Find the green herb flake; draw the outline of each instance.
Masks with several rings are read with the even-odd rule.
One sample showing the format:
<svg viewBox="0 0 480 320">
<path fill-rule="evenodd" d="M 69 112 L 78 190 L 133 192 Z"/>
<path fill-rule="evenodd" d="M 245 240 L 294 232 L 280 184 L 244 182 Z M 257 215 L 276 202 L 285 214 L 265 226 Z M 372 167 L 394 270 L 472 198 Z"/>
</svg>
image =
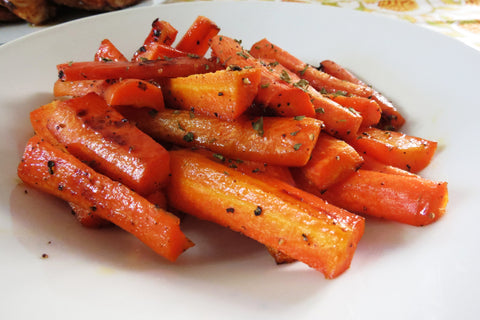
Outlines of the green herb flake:
<svg viewBox="0 0 480 320">
<path fill-rule="evenodd" d="M 282 70 L 281 74 L 280 75 L 280 79 L 288 83 L 292 82 L 291 81 L 291 79 L 287 71 L 286 70 Z"/>
<path fill-rule="evenodd" d="M 302 145 L 301 143 L 298 143 L 293 146 L 293 147 L 295 151 L 298 151 Z"/>
<path fill-rule="evenodd" d="M 324 114 L 325 112 L 324 108 L 320 107 L 315 109 L 315 113 Z"/>
<path fill-rule="evenodd" d="M 294 119 L 295 120 L 300 121 L 304 119 L 306 117 L 303 115 L 299 116 L 295 116 Z"/>
<path fill-rule="evenodd" d="M 292 136 L 296 136 L 300 131 L 300 130 L 292 132 L 289 134 Z"/>
<path fill-rule="evenodd" d="M 191 142 L 194 141 L 194 136 L 193 132 L 188 132 L 185 136 L 184 134 L 183 140 L 187 142 Z"/>
<path fill-rule="evenodd" d="M 223 155 L 216 153 L 215 154 L 214 152 L 213 157 L 223 162 L 224 160 L 225 162 L 225 157 Z"/>
<path fill-rule="evenodd" d="M 263 117 L 261 117 L 256 121 L 252 122 L 252 126 L 255 131 L 256 131 L 259 136 L 263 136 L 264 134 L 263 121 Z"/>
</svg>

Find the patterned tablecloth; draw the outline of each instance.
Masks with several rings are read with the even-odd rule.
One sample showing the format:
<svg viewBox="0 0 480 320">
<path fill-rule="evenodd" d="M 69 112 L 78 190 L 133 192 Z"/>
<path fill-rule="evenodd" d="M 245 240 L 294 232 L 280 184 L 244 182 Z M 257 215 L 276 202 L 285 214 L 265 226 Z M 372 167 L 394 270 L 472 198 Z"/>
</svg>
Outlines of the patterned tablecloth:
<svg viewBox="0 0 480 320">
<path fill-rule="evenodd" d="M 374 12 L 409 21 L 416 24 L 429 28 L 458 39 L 468 45 L 480 50 L 480 0 L 262 0 L 265 1 L 291 1 L 326 5 L 367 12 Z M 38 27 L 25 26 L 19 25 L 11 26 L 4 23 L 0 23 L 0 44 L 9 41 L 27 33 L 35 31 Z M 196 1 L 194 0 L 143 0 L 138 6 L 186 1 Z"/>
</svg>

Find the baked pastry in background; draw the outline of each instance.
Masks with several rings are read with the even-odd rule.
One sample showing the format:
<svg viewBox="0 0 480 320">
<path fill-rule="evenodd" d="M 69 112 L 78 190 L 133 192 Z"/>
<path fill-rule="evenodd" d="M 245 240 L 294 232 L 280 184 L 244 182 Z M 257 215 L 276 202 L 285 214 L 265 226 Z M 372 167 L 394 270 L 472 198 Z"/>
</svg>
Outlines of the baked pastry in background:
<svg viewBox="0 0 480 320">
<path fill-rule="evenodd" d="M 0 0 L 0 22 L 8 22 L 15 21 L 15 16 L 32 24 L 37 25 L 43 24 L 60 14 L 61 10 L 57 10 L 62 6 L 83 10 L 100 12 L 105 11 L 110 11 L 120 9 L 139 3 L 142 0 Z"/>
</svg>

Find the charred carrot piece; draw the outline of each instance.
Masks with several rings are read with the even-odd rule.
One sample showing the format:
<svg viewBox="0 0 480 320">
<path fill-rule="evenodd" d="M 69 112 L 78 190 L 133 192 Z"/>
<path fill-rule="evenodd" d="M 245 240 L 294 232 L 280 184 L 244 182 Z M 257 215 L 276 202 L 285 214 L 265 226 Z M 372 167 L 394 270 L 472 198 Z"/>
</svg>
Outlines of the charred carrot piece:
<svg viewBox="0 0 480 320">
<path fill-rule="evenodd" d="M 355 95 L 364 97 L 368 97 L 372 95 L 372 90 L 366 86 L 362 86 L 336 78 L 309 65 L 294 56 L 287 51 L 272 43 L 266 39 L 263 39 L 252 45 L 250 52 L 254 57 L 274 60 L 281 64 L 302 78 L 307 80 L 315 89 L 321 92 L 327 92 L 334 93 L 338 91 L 343 91 Z"/>
<path fill-rule="evenodd" d="M 405 119 L 396 107 L 384 96 L 373 88 L 371 98 L 378 103 L 382 110 L 382 116 L 379 125 L 380 128 L 398 130 L 405 123 Z M 320 65 L 320 69 L 326 73 L 343 80 L 363 86 L 367 85 L 352 73 L 337 63 L 331 60 L 323 60 Z"/>
<path fill-rule="evenodd" d="M 161 83 L 166 102 L 171 107 L 186 110 L 190 110 L 194 107 L 196 113 L 212 116 L 224 120 L 233 120 L 237 118 L 247 110 L 251 105 L 257 94 L 261 75 L 261 70 L 256 68 L 237 71 L 225 70 L 220 70 L 213 73 L 208 73 L 168 79 Z"/>
<path fill-rule="evenodd" d="M 130 106 L 139 108 L 146 107 L 161 111 L 165 109 L 163 94 L 161 88 L 149 82 L 137 79 L 124 79 L 113 84 L 106 89 L 103 95 L 107 103 L 112 106 Z"/>
<path fill-rule="evenodd" d="M 437 142 L 409 135 L 394 131 L 387 131 L 372 127 L 363 130 L 356 136 L 348 140 L 348 143 L 352 145 L 360 154 L 365 154 L 370 156 L 385 164 L 393 166 L 413 173 L 417 173 L 426 167 L 430 162 L 435 153 L 437 146 Z"/>
<path fill-rule="evenodd" d="M 153 250 L 170 261 L 175 261 L 181 253 L 193 245 L 191 241 L 184 235 L 179 226 L 180 222 L 178 218 L 162 209 L 156 207 L 124 185 L 98 173 L 73 156 L 54 147 L 39 137 L 35 136 L 29 140 L 18 168 L 18 175 L 26 184 L 84 208 L 89 208 L 102 218 L 111 222 L 135 236 Z"/>
<path fill-rule="evenodd" d="M 115 80 L 110 81 L 108 80 L 87 80 L 65 81 L 57 80 L 54 84 L 53 93 L 55 97 L 64 97 L 68 96 L 73 97 L 78 97 L 83 96 L 89 93 L 95 93 L 101 96 L 103 96 L 106 89 L 112 84 L 116 82 Z"/>
<path fill-rule="evenodd" d="M 361 127 L 365 128 L 376 125 L 380 122 L 382 111 L 379 105 L 375 100 L 363 97 L 355 96 L 351 96 L 339 94 L 330 94 L 325 95 L 330 99 L 347 108 L 352 111 L 357 112 L 361 115 L 362 119 Z"/>
<path fill-rule="evenodd" d="M 104 99 L 94 94 L 90 94 L 83 97 L 62 101 L 55 101 L 32 112 L 31 117 L 32 124 L 38 135 L 45 136 L 51 144 L 56 142 L 62 146 L 79 159 L 85 161 L 98 171 L 144 195 L 148 194 L 165 185 L 169 174 L 169 156 L 167 151 L 159 144 L 126 120 L 123 116 L 107 105 Z M 41 134 L 48 130 L 46 135 Z"/>
<path fill-rule="evenodd" d="M 220 29 L 214 22 L 204 16 L 198 16 L 180 40 L 176 46 L 176 49 L 193 54 L 200 56 L 204 56 L 209 48 L 209 40 L 215 36 L 219 33 Z"/>
<path fill-rule="evenodd" d="M 131 121 L 135 122 L 139 128 L 159 141 L 164 141 L 187 147 L 204 147 L 212 151 L 233 159 L 251 160 L 274 165 L 287 166 L 301 166 L 307 163 L 318 137 L 322 123 L 318 120 L 306 117 L 258 117 L 250 118 L 246 116 L 239 117 L 234 121 L 224 121 L 207 116 L 197 115 L 188 111 L 167 109 L 162 112 L 153 113 L 148 110 L 133 110 L 124 108 L 119 111 Z"/>
<path fill-rule="evenodd" d="M 169 202 L 174 208 L 193 215 L 201 219 L 209 220 L 239 232 L 269 247 L 273 248 L 322 272 L 326 278 L 335 278 L 348 268 L 356 246 L 354 230 L 342 227 L 337 220 L 314 207 L 272 187 L 267 183 L 219 164 L 191 151 L 182 150 L 171 152 L 172 162 L 172 172 L 171 183 L 167 193 Z M 210 203 L 205 207 L 203 203 Z"/>
<path fill-rule="evenodd" d="M 261 68 L 262 74 L 260 85 L 257 96 L 255 100 L 257 104 L 264 107 L 274 114 L 282 116 L 295 116 L 302 115 L 310 117 L 315 117 L 315 111 L 309 95 L 305 91 L 282 79 L 276 74 L 268 69 L 259 61 L 248 53 L 241 45 L 238 41 L 228 37 L 217 35 L 210 42 L 213 56 L 217 57 L 225 67 L 231 66 L 232 67 L 248 68 L 253 67 Z"/>
<path fill-rule="evenodd" d="M 155 80 L 164 78 L 186 76 L 193 74 L 209 72 L 215 71 L 219 68 L 217 64 L 204 58 L 179 57 L 166 60 L 162 60 L 135 62 L 100 62 L 96 61 L 76 62 L 60 64 L 57 66 L 59 79 L 63 81 L 84 80 L 133 79 Z"/>
<path fill-rule="evenodd" d="M 96 61 L 128 61 L 126 58 L 114 44 L 108 39 L 104 39 L 101 43 L 99 47 L 99 48 L 95 54 L 94 59 Z"/>
<path fill-rule="evenodd" d="M 353 109 L 349 108 L 346 108 L 334 101 L 325 97 L 305 81 L 276 61 L 268 60 L 261 60 L 268 68 L 270 70 L 284 80 L 303 90 L 309 94 L 312 103 L 315 109 L 315 117 L 323 122 L 325 127 L 323 130 L 334 136 L 342 138 L 347 138 L 357 132 L 360 128 L 363 122 L 363 117 Z"/>
<path fill-rule="evenodd" d="M 447 182 L 436 182 L 418 177 L 384 173 L 366 170 L 359 170 L 344 181 L 329 188 L 322 196 L 326 201 L 355 213 L 382 218 L 416 226 L 423 226 L 434 222 L 444 215 L 448 199 Z"/>
<path fill-rule="evenodd" d="M 158 58 L 158 44 L 164 46 L 171 46 L 175 40 L 178 32 L 169 22 L 163 20 L 155 19 L 152 23 L 152 27 L 143 44 L 139 49 L 137 49 L 133 56 L 132 61 L 154 60 Z"/>
<path fill-rule="evenodd" d="M 307 181 L 321 192 L 325 190 L 332 185 L 345 179 L 357 170 L 363 162 L 363 158 L 356 152 L 356 150 L 344 141 L 335 138 L 321 132 L 309 161 L 305 166 L 299 168 L 295 168 L 294 174 L 294 178 L 299 179 L 304 179 Z"/>
</svg>

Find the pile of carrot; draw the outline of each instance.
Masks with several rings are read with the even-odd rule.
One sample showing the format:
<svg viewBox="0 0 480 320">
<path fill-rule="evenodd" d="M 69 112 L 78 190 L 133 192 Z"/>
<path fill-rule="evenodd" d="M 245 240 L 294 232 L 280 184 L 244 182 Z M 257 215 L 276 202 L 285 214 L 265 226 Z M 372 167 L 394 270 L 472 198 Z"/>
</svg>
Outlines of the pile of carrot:
<svg viewBox="0 0 480 320">
<path fill-rule="evenodd" d="M 337 63 L 327 59 L 315 68 L 264 38 L 246 49 L 240 41 L 220 34 L 220 28 L 208 18 L 199 15 L 175 46 L 178 31 L 168 22 L 155 20 L 145 40 L 128 60 L 108 38 L 102 41 L 92 61 L 62 63 L 57 66 L 59 79 L 54 84 L 52 102 L 32 111 L 30 117 L 35 134 L 28 142 L 18 168 L 18 176 L 27 184 L 67 201 L 83 226 L 95 228 L 113 224 L 129 232 L 166 259 L 174 261 L 194 243 L 181 231 L 181 220 L 173 213 L 182 212 L 228 227 L 262 243 L 277 263 L 300 261 L 322 272 L 326 278 L 335 278 L 349 268 L 355 251 L 364 232 L 366 217 L 377 217 L 415 226 L 427 226 L 444 215 L 448 199 L 447 183 L 428 180 L 418 174 L 431 162 L 437 147 L 436 142 L 400 132 L 405 119 L 389 100 Z"/>
</svg>

